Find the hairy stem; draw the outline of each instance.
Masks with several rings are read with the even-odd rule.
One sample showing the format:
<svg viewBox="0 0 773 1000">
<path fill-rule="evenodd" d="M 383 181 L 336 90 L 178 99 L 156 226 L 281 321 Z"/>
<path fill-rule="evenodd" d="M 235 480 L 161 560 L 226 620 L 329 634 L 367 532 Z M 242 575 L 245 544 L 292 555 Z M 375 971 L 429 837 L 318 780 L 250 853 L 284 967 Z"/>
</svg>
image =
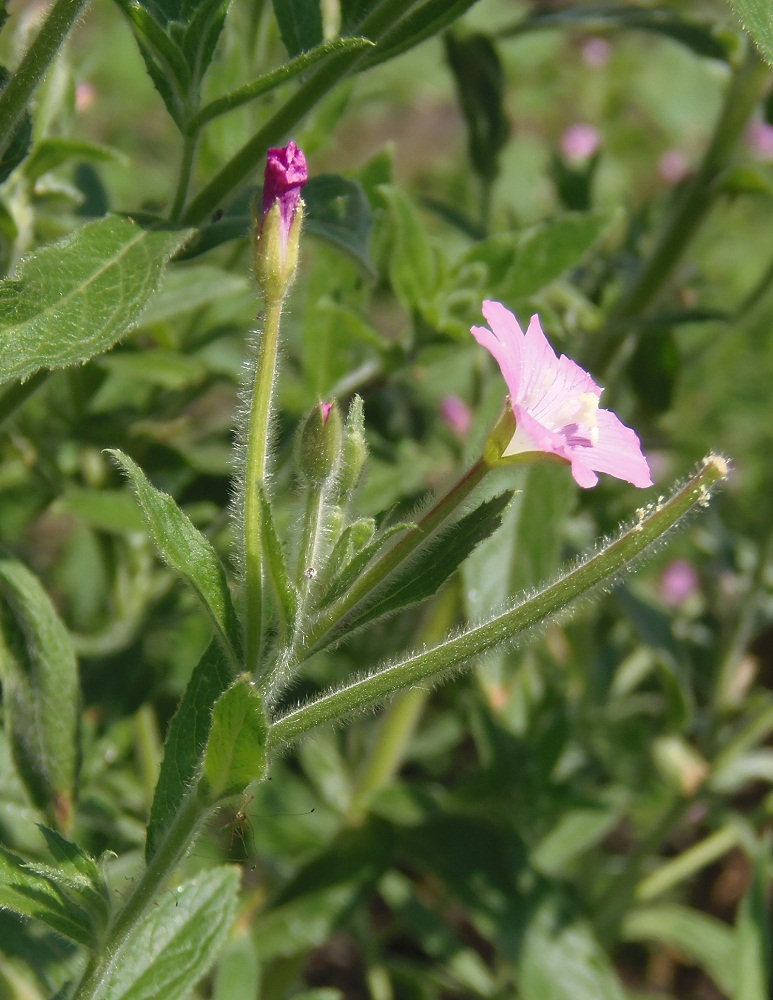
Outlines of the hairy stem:
<svg viewBox="0 0 773 1000">
<path fill-rule="evenodd" d="M 386 666 L 353 682 L 345 688 L 325 694 L 276 720 L 269 731 L 268 746 L 288 744 L 321 724 L 342 719 L 354 712 L 371 708 L 398 691 L 413 687 L 427 680 L 436 680 L 474 658 L 492 650 L 567 608 L 576 599 L 601 584 L 613 580 L 618 573 L 655 543 L 687 513 L 707 501 L 710 489 L 727 475 L 727 464 L 722 458 L 710 456 L 696 475 L 666 502 L 657 504 L 650 513 L 642 512 L 634 526 L 552 584 L 513 608 L 459 635 L 448 638 L 434 648 L 414 654 L 403 661 Z"/>
<path fill-rule="evenodd" d="M 281 299 L 266 300 L 265 320 L 256 362 L 252 398 L 248 421 L 246 462 L 244 476 L 243 552 L 244 560 L 246 615 L 246 666 L 251 673 L 258 669 L 263 641 L 264 619 L 263 607 L 264 593 L 260 490 L 266 479 L 271 419 L 271 406 L 278 349 L 281 308 Z"/>
</svg>

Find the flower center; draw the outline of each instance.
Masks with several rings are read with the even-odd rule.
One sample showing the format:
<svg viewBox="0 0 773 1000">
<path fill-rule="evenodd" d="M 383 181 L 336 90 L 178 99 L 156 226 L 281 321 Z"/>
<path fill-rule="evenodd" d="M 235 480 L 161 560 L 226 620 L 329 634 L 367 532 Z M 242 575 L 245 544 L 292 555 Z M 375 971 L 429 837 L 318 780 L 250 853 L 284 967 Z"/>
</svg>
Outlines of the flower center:
<svg viewBox="0 0 773 1000">
<path fill-rule="evenodd" d="M 599 406 L 599 398 L 595 393 L 585 392 L 576 397 L 568 399 L 564 404 L 551 414 L 548 425 L 551 430 L 564 436 L 570 445 L 582 445 L 591 446 L 597 444 L 599 435 L 597 414 Z"/>
</svg>

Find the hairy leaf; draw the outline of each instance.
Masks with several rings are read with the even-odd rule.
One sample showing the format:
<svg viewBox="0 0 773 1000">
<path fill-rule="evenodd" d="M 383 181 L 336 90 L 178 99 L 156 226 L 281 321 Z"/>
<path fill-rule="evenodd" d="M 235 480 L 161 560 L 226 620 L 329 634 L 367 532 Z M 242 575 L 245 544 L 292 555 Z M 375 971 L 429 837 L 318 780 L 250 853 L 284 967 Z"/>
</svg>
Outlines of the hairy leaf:
<svg viewBox="0 0 773 1000">
<path fill-rule="evenodd" d="M 163 895 L 157 905 L 150 909 L 144 921 L 134 928 L 120 953 L 120 962 L 113 963 L 93 994 L 94 1000 L 182 1000 L 210 968 L 225 943 L 234 919 L 239 883 L 239 870 L 234 867 L 222 867 L 204 873 L 176 887 L 173 891 Z"/>
<path fill-rule="evenodd" d="M 111 454 L 130 480 L 140 507 L 162 558 L 193 587 L 211 617 L 220 639 L 236 670 L 240 664 L 240 627 L 232 602 L 224 567 L 208 539 L 198 531 L 173 498 L 152 486 L 142 471 L 128 456 L 117 450 L 110 450 Z"/>
<path fill-rule="evenodd" d="M 164 748 L 164 755 L 151 809 L 146 845 L 146 860 L 151 860 L 170 821 L 174 818 L 188 790 L 198 776 L 210 731 L 213 705 L 232 681 L 233 675 L 219 643 L 213 641 L 195 668 L 176 713 L 170 724 Z"/>
<path fill-rule="evenodd" d="M 275 15 L 283 42 L 291 58 L 309 50 L 320 44 L 323 39 L 323 29 L 320 0 L 272 0 Z"/>
<path fill-rule="evenodd" d="M 204 758 L 203 775 L 207 782 L 209 794 L 215 799 L 233 796 L 243 792 L 252 782 L 263 778 L 267 768 L 266 743 L 268 724 L 262 699 L 248 677 L 242 677 L 220 696 L 213 709 L 211 727 Z"/>
<path fill-rule="evenodd" d="M 7 556 L 0 556 L 0 592 L 4 605 L 2 638 L 0 642 L 0 670 L 8 731 L 17 769 L 33 802 L 59 825 L 68 826 L 73 806 L 79 755 L 79 689 L 76 659 L 68 633 L 39 580 L 19 562 Z"/>
<path fill-rule="evenodd" d="M 146 303 L 160 283 L 165 264 L 187 239 L 188 231 L 147 229 L 127 218 L 112 216 L 85 225 L 60 242 L 49 245 L 22 260 L 16 276 L 0 282 L 0 380 L 26 378 L 41 368 L 60 368 L 78 364 L 109 349 L 135 325 Z"/>
</svg>

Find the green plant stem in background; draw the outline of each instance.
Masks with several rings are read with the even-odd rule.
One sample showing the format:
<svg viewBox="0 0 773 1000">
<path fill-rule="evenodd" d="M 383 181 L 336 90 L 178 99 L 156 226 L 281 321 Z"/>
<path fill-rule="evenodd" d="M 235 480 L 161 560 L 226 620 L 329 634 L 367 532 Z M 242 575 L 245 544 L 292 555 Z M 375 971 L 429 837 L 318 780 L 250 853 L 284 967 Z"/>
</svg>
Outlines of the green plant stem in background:
<svg viewBox="0 0 773 1000">
<path fill-rule="evenodd" d="M 252 397 L 248 418 L 244 479 L 243 550 L 243 567 L 245 583 L 246 665 L 251 673 L 258 669 L 262 645 L 264 624 L 263 603 L 264 597 L 262 551 L 260 488 L 265 485 L 271 420 L 271 404 L 277 358 L 282 300 L 278 299 L 266 300 L 264 324 L 255 365 Z"/>
<path fill-rule="evenodd" d="M 412 736 L 420 719 L 429 694 L 428 688 L 417 687 L 398 696 L 383 714 L 383 718 L 379 721 L 377 733 L 354 790 L 348 816 L 350 821 L 356 823 L 362 820 L 374 795 L 387 785 L 396 774 L 404 760 Z M 458 598 L 456 588 L 447 588 L 437 599 L 418 640 L 426 645 L 437 644 L 453 625 Z"/>
<path fill-rule="evenodd" d="M 89 0 L 55 0 L 45 20 L 14 74 L 0 94 L 0 157 L 5 153 L 12 139 L 15 129 L 22 117 L 36 88 L 52 63 L 78 15 L 88 4 Z"/>
<path fill-rule="evenodd" d="M 743 841 L 743 832 L 738 824 L 731 821 L 700 841 L 656 869 L 638 884 L 635 891 L 637 901 L 648 902 L 662 895 L 693 876 L 707 866 L 716 862 Z"/>
<path fill-rule="evenodd" d="M 686 183 L 671 212 L 658 239 L 636 278 L 611 311 L 608 322 L 591 347 L 590 368 L 601 372 L 621 348 L 630 342 L 628 327 L 631 321 L 639 319 L 660 292 L 718 195 L 716 183 L 721 173 L 729 165 L 737 145 L 760 100 L 769 76 L 769 70 L 752 44 L 748 46 L 744 60 L 733 75 L 712 138 L 697 171 Z"/>
<path fill-rule="evenodd" d="M 603 583 L 607 583 L 660 539 L 694 508 L 707 502 L 710 489 L 727 475 L 727 464 L 721 457 L 710 456 L 696 475 L 667 501 L 654 506 L 650 512 L 641 511 L 638 521 L 623 534 L 606 545 L 600 551 L 530 598 L 494 618 L 444 642 L 432 649 L 418 653 L 353 682 L 346 688 L 324 695 L 278 719 L 269 729 L 268 747 L 285 746 L 321 724 L 341 720 L 355 712 L 376 706 L 386 697 L 427 680 L 437 680 L 472 659 L 491 650 L 551 618 L 565 609 L 575 600 Z"/>
<path fill-rule="evenodd" d="M 235 154 L 190 203 L 183 216 L 186 225 L 201 223 L 226 200 L 233 196 L 235 190 L 254 172 L 256 164 L 260 162 L 267 148 L 278 142 L 338 83 L 346 77 L 371 50 L 359 48 L 352 51 L 345 51 L 333 56 L 310 75 L 286 103 L 282 105 L 248 142 Z M 413 0 L 383 0 L 356 28 L 358 34 L 377 42 L 413 5 Z"/>
<path fill-rule="evenodd" d="M 145 870 L 108 933 L 101 951 L 93 953 L 80 981 L 69 995 L 72 1000 L 90 1000 L 101 992 L 102 985 L 120 959 L 121 949 L 177 865 L 190 848 L 205 821 L 213 810 L 213 806 L 199 797 L 194 787 L 183 801 L 151 862 Z"/>
<path fill-rule="evenodd" d="M 21 406 L 40 388 L 47 382 L 51 374 L 49 370 L 40 370 L 23 382 L 19 381 L 14 382 L 0 392 L 0 426 L 15 413 L 17 409 Z"/>
<path fill-rule="evenodd" d="M 170 222 L 178 223 L 183 211 L 189 188 L 198 140 L 198 132 L 184 135 L 182 152 L 175 195 L 170 214 Z"/>
<path fill-rule="evenodd" d="M 419 522 L 393 546 L 365 573 L 351 587 L 310 630 L 302 648 L 297 654 L 301 659 L 304 654 L 313 652 L 316 645 L 352 611 L 356 605 L 368 597 L 399 566 L 412 556 L 419 546 L 444 524 L 455 513 L 482 481 L 490 470 L 490 466 L 481 458 L 435 503 Z"/>
</svg>

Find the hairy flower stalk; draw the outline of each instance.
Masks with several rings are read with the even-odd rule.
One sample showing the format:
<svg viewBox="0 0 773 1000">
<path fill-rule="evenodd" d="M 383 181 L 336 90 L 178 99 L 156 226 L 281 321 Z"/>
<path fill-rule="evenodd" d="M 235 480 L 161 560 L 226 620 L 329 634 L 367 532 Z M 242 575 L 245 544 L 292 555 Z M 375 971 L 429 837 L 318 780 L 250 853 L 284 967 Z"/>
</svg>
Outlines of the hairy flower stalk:
<svg viewBox="0 0 773 1000">
<path fill-rule="evenodd" d="M 255 272 L 265 300 L 265 321 L 258 349 L 246 439 L 246 459 L 244 475 L 243 564 L 245 585 L 246 639 L 246 666 L 252 672 L 257 671 L 260 662 L 265 624 L 260 491 L 266 480 L 271 418 L 272 395 L 277 357 L 282 303 L 292 283 L 297 265 L 302 216 L 301 191 L 308 177 L 305 156 L 293 141 L 285 147 L 268 150 L 261 213 L 255 217 Z"/>
<path fill-rule="evenodd" d="M 284 746 L 323 723 L 340 720 L 356 711 L 372 708 L 394 693 L 430 680 L 438 680 L 476 657 L 489 652 L 561 613 L 576 600 L 599 586 L 614 582 L 618 574 L 659 542 L 667 532 L 696 507 L 706 504 L 711 488 L 727 476 L 727 464 L 720 456 L 709 456 L 695 476 L 665 502 L 660 502 L 647 511 L 640 511 L 634 524 L 599 550 L 534 595 L 521 601 L 510 609 L 426 651 L 422 651 L 356 680 L 345 688 L 322 696 L 277 719 L 269 730 L 268 747 Z"/>
</svg>

